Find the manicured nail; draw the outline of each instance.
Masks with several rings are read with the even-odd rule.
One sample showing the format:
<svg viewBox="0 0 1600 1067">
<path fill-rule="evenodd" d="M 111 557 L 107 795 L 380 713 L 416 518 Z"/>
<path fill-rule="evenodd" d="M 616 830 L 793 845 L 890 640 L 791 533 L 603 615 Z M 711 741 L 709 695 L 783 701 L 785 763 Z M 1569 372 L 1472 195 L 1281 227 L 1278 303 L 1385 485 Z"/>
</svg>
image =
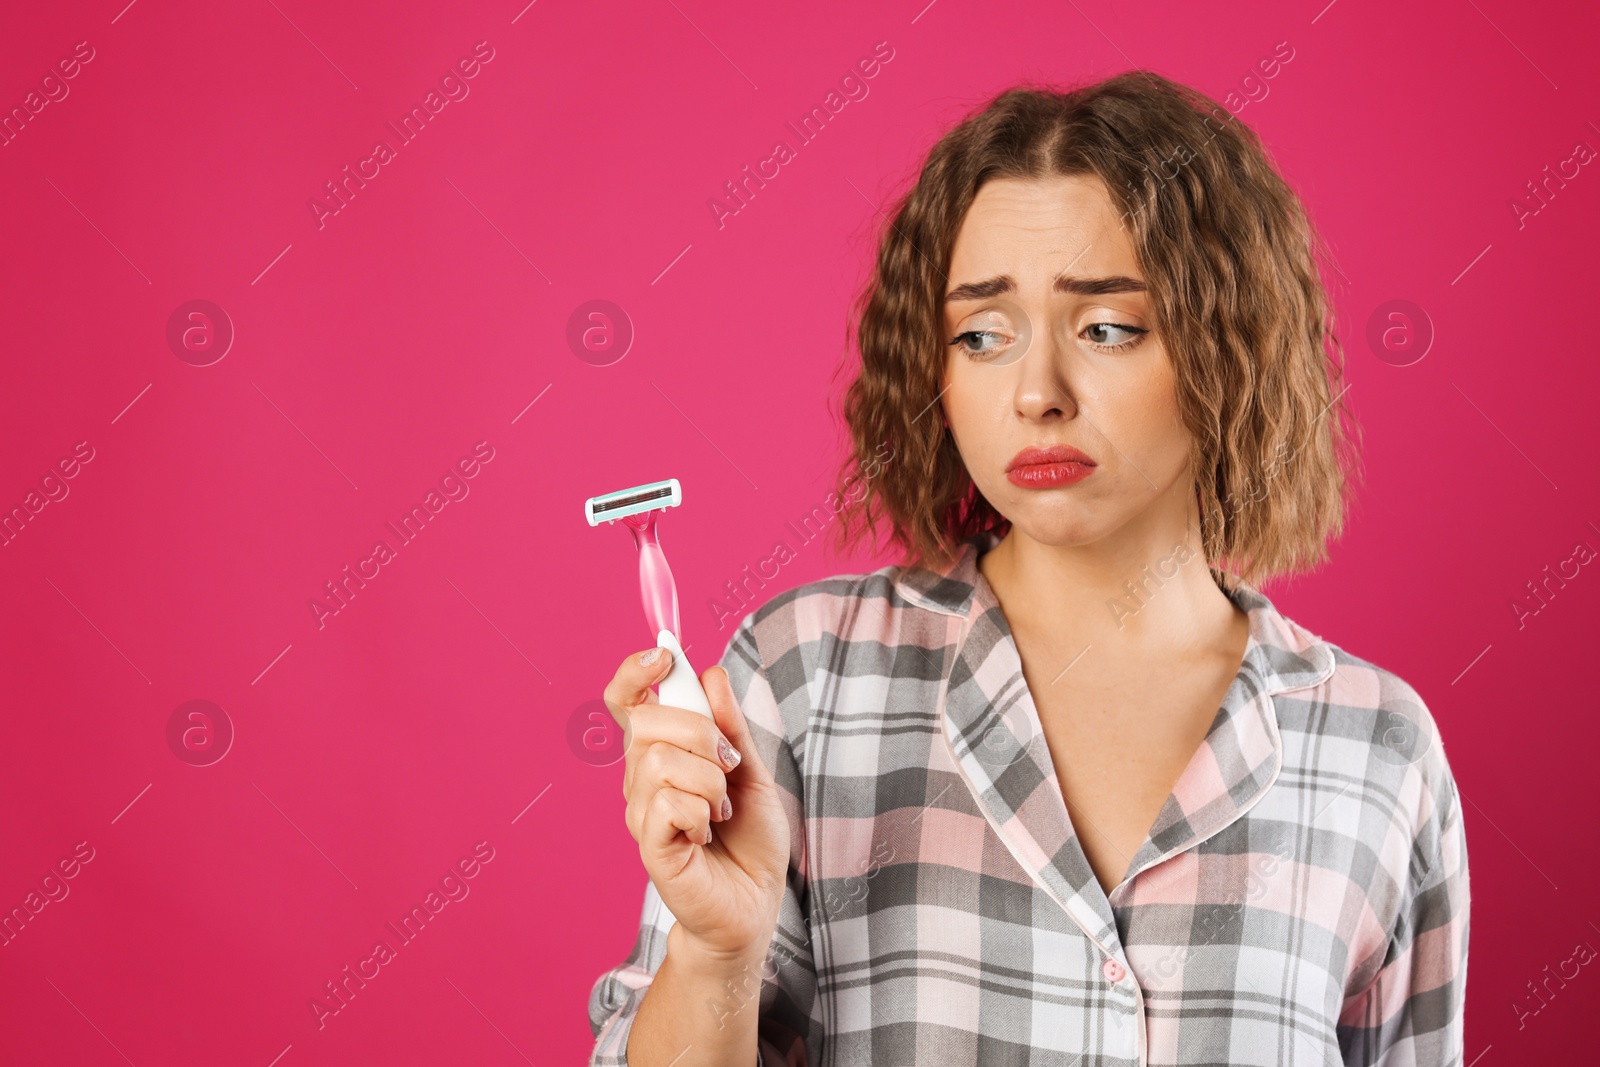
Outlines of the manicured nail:
<svg viewBox="0 0 1600 1067">
<path fill-rule="evenodd" d="M 731 770 L 737 766 L 742 758 L 739 752 L 731 746 L 725 737 L 719 737 L 718 744 L 718 752 L 727 769 Z"/>
<path fill-rule="evenodd" d="M 647 667 L 655 663 L 664 649 L 657 647 L 642 653 L 639 658 L 640 665 Z"/>
<path fill-rule="evenodd" d="M 713 834 L 709 824 L 706 829 L 706 839 L 704 845 L 708 845 L 712 842 Z"/>
<path fill-rule="evenodd" d="M 721 818 L 725 821 L 731 818 L 732 809 L 730 800 L 724 796 L 721 806 Z"/>
</svg>

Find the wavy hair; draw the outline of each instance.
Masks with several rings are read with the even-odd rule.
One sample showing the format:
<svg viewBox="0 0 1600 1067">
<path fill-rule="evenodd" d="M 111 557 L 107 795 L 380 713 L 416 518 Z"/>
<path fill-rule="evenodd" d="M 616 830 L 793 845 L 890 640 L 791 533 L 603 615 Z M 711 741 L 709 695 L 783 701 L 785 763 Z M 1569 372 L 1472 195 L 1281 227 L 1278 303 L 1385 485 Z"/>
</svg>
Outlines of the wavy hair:
<svg viewBox="0 0 1600 1067">
<path fill-rule="evenodd" d="M 1359 478 L 1358 427 L 1343 400 L 1343 355 L 1316 262 L 1327 253 L 1296 194 L 1273 168 L 1256 134 L 1211 98 L 1150 71 L 1129 71 L 1090 85 L 1062 90 L 1023 84 L 1000 93 L 943 135 L 932 147 L 914 184 L 894 205 L 878 237 L 874 269 L 852 308 L 860 368 L 842 398 L 850 451 L 835 480 L 841 499 L 834 544 L 845 552 L 865 537 L 876 550 L 879 524 L 886 522 L 907 566 L 945 564 L 966 538 L 984 531 L 1007 534 L 1011 524 L 977 490 L 936 407 L 944 359 L 942 302 L 953 245 L 964 216 L 981 186 L 990 179 L 1097 175 L 1123 218 L 1152 298 L 1154 328 L 1174 366 L 1179 411 L 1190 433 L 1203 550 L 1214 579 L 1225 588 L 1223 565 L 1247 582 L 1304 571 L 1327 559 L 1327 540 L 1343 532 L 1347 478 Z"/>
</svg>

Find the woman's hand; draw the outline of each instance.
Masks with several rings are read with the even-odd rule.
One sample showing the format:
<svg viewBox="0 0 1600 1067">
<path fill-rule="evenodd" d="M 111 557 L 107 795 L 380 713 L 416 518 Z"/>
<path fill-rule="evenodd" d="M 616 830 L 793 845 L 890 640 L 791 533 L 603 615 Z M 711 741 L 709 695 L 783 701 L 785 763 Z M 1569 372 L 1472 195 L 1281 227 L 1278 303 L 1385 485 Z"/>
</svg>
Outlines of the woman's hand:
<svg viewBox="0 0 1600 1067">
<path fill-rule="evenodd" d="M 788 821 L 774 779 L 760 759 L 723 667 L 713 665 L 699 676 L 716 720 L 692 711 L 658 704 L 650 687 L 668 674 L 672 656 L 660 648 L 653 663 L 640 662 L 649 652 L 626 657 L 602 698 L 624 730 L 626 821 L 650 877 L 692 951 L 717 961 L 759 961 L 765 957 L 776 923 L 785 882 L 790 849 Z M 719 753 L 719 741 L 725 740 L 732 750 Z"/>
</svg>

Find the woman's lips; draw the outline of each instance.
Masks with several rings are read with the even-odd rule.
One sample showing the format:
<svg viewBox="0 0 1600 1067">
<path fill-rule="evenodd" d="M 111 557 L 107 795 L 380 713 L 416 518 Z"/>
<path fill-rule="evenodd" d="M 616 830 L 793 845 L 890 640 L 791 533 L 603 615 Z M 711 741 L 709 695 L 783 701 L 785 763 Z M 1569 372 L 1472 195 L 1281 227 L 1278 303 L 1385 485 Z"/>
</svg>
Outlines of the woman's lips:
<svg viewBox="0 0 1600 1067">
<path fill-rule="evenodd" d="M 1006 471 L 1008 480 L 1022 488 L 1049 488 L 1074 484 L 1090 475 L 1096 467 L 1093 459 L 1074 447 L 1057 445 L 1044 448 L 1025 448 L 1014 457 Z"/>
<path fill-rule="evenodd" d="M 1095 469 L 1094 465 L 1074 461 L 1014 466 L 1007 471 L 1007 479 L 1021 488 L 1040 489 L 1071 485 L 1089 476 Z"/>
</svg>

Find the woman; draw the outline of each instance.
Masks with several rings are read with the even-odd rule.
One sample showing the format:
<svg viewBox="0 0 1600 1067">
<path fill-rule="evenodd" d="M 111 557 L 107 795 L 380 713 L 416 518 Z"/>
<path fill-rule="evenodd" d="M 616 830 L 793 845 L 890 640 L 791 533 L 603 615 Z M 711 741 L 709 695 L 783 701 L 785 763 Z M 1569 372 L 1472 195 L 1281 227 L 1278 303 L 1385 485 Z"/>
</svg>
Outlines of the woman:
<svg viewBox="0 0 1600 1067">
<path fill-rule="evenodd" d="M 1205 96 L 1144 71 L 1069 92 L 1010 90 L 941 138 L 884 233 L 857 330 L 863 367 L 844 404 L 858 468 L 890 441 L 892 461 L 842 481 L 844 543 L 887 521 L 907 563 L 792 588 L 748 614 L 704 680 L 717 720 L 654 703 L 650 689 L 670 665 L 660 649 L 627 658 L 604 695 L 627 732 L 626 820 L 651 879 L 634 952 L 595 983 L 589 1004 L 597 1064 L 920 1064 L 1460 1064 L 1469 900 L 1461 804 L 1429 711 L 1408 683 L 1285 619 L 1254 583 L 1319 564 L 1341 527 L 1353 434 L 1307 216 L 1250 131 Z"/>
</svg>

